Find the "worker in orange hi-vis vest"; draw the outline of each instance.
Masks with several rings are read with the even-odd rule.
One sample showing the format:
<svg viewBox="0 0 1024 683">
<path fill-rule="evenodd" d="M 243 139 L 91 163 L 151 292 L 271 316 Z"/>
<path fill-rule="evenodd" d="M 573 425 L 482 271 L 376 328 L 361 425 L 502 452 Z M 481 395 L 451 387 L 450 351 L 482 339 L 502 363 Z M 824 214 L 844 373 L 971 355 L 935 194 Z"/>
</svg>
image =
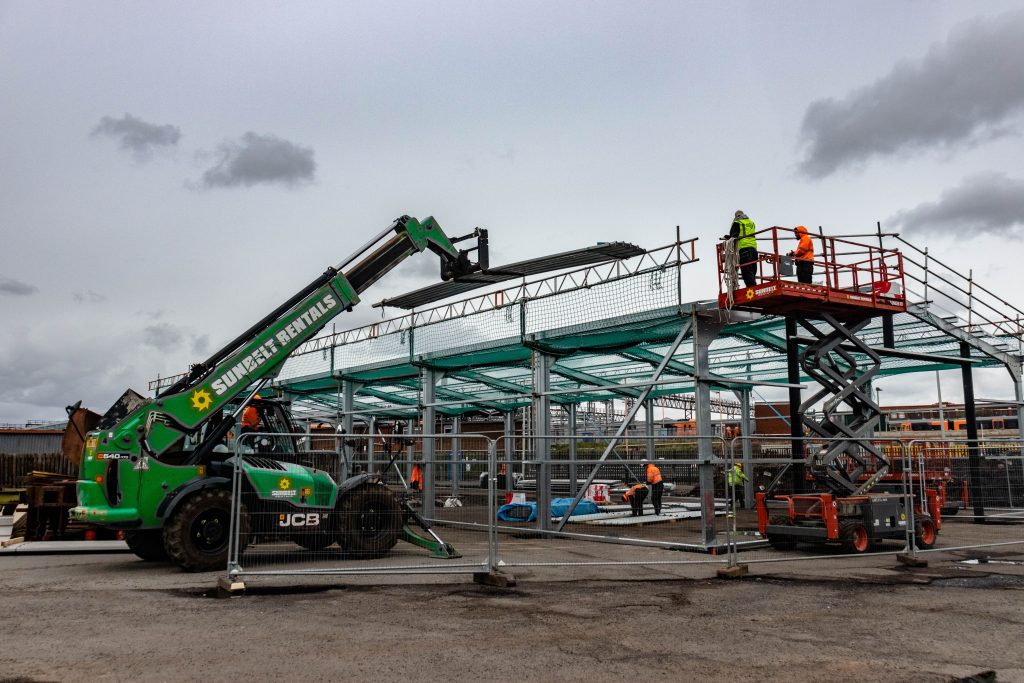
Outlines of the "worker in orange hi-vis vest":
<svg viewBox="0 0 1024 683">
<path fill-rule="evenodd" d="M 631 507 L 632 516 L 643 516 L 643 504 L 648 494 L 647 486 L 643 483 L 638 483 L 629 488 L 623 495 L 623 501 L 629 503 Z"/>
<path fill-rule="evenodd" d="M 259 431 L 260 423 L 259 413 L 256 407 L 250 403 L 243 411 L 242 420 L 242 433 L 253 432 Z M 255 394 L 252 399 L 257 400 L 261 398 L 259 394 Z"/>
<path fill-rule="evenodd" d="M 421 465 L 417 461 L 413 466 L 409 482 L 410 488 L 416 491 L 421 491 L 422 489 L 423 478 Z"/>
<path fill-rule="evenodd" d="M 799 283 L 812 284 L 814 255 L 814 249 L 812 239 L 809 235 L 806 227 L 801 225 L 795 228 L 794 232 L 799 241 L 796 250 L 789 252 L 789 256 L 792 256 L 796 262 L 797 277 Z"/>
<path fill-rule="evenodd" d="M 655 515 L 660 515 L 662 504 L 662 498 L 664 487 L 662 475 L 660 470 L 657 466 L 645 459 L 641 462 L 645 467 L 645 475 L 646 481 L 650 486 L 651 498 Z"/>
</svg>

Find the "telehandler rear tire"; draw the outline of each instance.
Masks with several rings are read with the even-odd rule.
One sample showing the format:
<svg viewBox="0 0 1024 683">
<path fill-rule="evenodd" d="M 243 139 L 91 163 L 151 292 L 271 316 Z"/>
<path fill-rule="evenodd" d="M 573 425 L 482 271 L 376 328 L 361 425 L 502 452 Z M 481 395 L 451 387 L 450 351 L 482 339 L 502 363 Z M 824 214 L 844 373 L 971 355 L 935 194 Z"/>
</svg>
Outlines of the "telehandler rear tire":
<svg viewBox="0 0 1024 683">
<path fill-rule="evenodd" d="M 145 562 L 165 562 L 169 559 L 164 544 L 163 531 L 159 529 L 150 529 L 148 530 L 126 531 L 125 540 L 130 550 Z"/>
<path fill-rule="evenodd" d="M 362 558 L 378 557 L 387 553 L 397 542 L 402 528 L 402 510 L 397 497 L 385 487 L 380 485 L 365 485 L 345 494 L 339 506 L 342 516 L 340 523 L 343 529 L 340 545 L 351 555 Z"/>
<path fill-rule="evenodd" d="M 195 572 L 226 570 L 228 557 L 231 510 L 231 493 L 222 489 L 204 489 L 190 496 L 175 512 L 164 528 L 165 547 L 169 560 L 186 571 Z M 240 539 L 247 539 L 249 535 L 248 516 L 243 507 L 240 517 L 241 528 L 237 534 Z"/>
</svg>

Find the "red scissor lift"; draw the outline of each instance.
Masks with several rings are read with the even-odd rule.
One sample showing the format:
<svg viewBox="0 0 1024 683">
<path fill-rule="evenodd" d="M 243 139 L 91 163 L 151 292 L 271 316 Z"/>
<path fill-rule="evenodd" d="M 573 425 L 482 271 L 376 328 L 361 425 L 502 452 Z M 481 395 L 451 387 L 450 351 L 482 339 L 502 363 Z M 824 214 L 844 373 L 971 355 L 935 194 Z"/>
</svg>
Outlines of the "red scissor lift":
<svg viewBox="0 0 1024 683">
<path fill-rule="evenodd" d="M 818 257 L 814 262 L 815 275 L 811 283 L 799 283 L 788 271 L 786 253 L 794 243 L 792 230 L 775 227 L 757 232 L 756 284 L 746 288 L 729 266 L 724 243 L 718 245 L 719 306 L 787 317 L 787 344 L 796 344 L 796 353 L 788 353 L 791 378 L 804 374 L 820 387 L 802 399 L 793 420 L 800 420 L 801 430 L 793 443 L 802 444 L 804 427 L 823 444 L 818 452 L 807 454 L 799 476 L 793 476 L 795 492 L 786 495 L 756 494 L 759 531 L 777 549 L 790 549 L 798 543 L 838 543 L 859 554 L 885 539 L 905 539 L 910 518 L 914 520 L 916 544 L 922 549 L 934 546 L 941 523 L 942 492 L 889 458 L 882 447 L 869 439 L 880 419 L 882 412 L 870 393 L 870 382 L 880 372 L 882 355 L 925 356 L 867 344 L 858 334 L 876 317 L 906 311 L 903 263 L 901 252 L 833 237 L 813 236 Z M 809 409 L 820 404 L 822 409 L 812 419 Z M 818 490 L 803 491 L 808 483 Z"/>
</svg>

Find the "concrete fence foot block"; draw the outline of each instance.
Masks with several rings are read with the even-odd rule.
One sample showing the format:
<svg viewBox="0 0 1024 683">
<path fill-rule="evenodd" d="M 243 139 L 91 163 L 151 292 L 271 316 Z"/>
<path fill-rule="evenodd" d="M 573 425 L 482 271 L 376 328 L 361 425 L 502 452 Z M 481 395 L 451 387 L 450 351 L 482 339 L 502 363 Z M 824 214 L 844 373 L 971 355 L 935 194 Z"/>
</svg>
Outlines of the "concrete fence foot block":
<svg viewBox="0 0 1024 683">
<path fill-rule="evenodd" d="M 717 568 L 717 576 L 720 578 L 729 578 L 727 579 L 738 578 L 747 575 L 749 572 L 749 567 L 745 564 L 736 565 Z"/>
<path fill-rule="evenodd" d="M 913 567 L 928 567 L 928 561 L 918 556 L 905 553 L 901 553 L 896 556 L 898 562 L 906 566 Z"/>
<path fill-rule="evenodd" d="M 498 571 L 492 571 L 488 572 L 477 572 L 473 574 L 473 581 L 478 584 L 501 588 L 507 588 L 514 587 L 516 583 L 515 577 L 509 573 Z"/>
</svg>

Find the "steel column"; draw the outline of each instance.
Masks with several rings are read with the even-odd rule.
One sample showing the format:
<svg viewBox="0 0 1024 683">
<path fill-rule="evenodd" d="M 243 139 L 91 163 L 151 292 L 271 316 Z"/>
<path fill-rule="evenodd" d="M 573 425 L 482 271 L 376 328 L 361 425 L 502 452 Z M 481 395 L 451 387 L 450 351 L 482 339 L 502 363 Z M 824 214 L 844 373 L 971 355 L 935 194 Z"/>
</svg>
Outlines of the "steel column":
<svg viewBox="0 0 1024 683">
<path fill-rule="evenodd" d="M 568 413 L 568 428 L 567 433 L 569 437 L 569 444 L 568 448 L 569 458 L 568 472 L 569 480 L 569 495 L 575 497 L 578 491 L 577 472 L 576 459 L 577 461 L 577 444 L 576 440 L 577 430 L 576 422 L 577 412 L 577 403 L 571 403 L 566 406 Z"/>
<path fill-rule="evenodd" d="M 746 508 L 751 510 L 754 506 L 754 476 L 752 462 L 752 442 L 750 438 L 752 434 L 750 412 L 751 393 L 749 389 L 738 391 L 741 405 L 740 430 L 742 451 L 743 471 L 746 478 L 744 485 L 744 499 Z"/>
<path fill-rule="evenodd" d="M 352 468 L 352 448 L 346 444 L 353 432 L 354 424 L 354 417 L 352 413 L 354 409 L 354 399 L 355 387 L 352 380 L 345 379 L 341 380 L 343 414 L 342 419 L 342 431 L 344 436 L 340 440 L 341 469 L 340 474 L 342 482 L 351 476 Z"/>
<path fill-rule="evenodd" d="M 985 511 L 984 505 L 981 499 L 982 488 L 981 465 L 981 458 L 978 452 L 978 436 L 972 367 L 970 363 L 961 363 L 965 417 L 968 442 L 968 462 L 970 493 L 970 498 L 973 506 L 974 522 L 983 524 Z M 960 356 L 967 359 L 971 358 L 971 345 L 967 342 L 960 342 Z"/>
<path fill-rule="evenodd" d="M 513 489 L 514 457 L 515 453 L 515 410 L 505 413 L 505 425 L 504 429 L 505 437 L 504 442 L 506 467 L 505 486 L 505 490 L 506 494 L 511 493 Z"/>
<path fill-rule="evenodd" d="M 453 421 L 450 461 L 451 461 L 452 497 L 459 498 L 460 489 L 460 484 L 462 472 L 461 442 L 458 435 L 461 433 L 461 416 L 454 416 Z"/>
<path fill-rule="evenodd" d="M 367 421 L 367 437 L 366 441 L 367 447 L 367 472 L 374 472 L 375 449 L 374 438 L 375 440 L 376 418 L 371 415 Z"/>
<path fill-rule="evenodd" d="M 436 440 L 432 438 L 423 438 L 422 443 L 422 473 L 423 477 L 422 486 L 422 515 L 429 519 L 435 515 Z M 421 369 L 422 399 L 425 407 L 420 409 L 422 421 L 422 434 L 427 435 L 434 435 L 436 427 L 436 410 L 431 404 L 435 401 L 438 373 L 427 367 Z"/>
<path fill-rule="evenodd" d="M 645 425 L 646 447 L 646 455 L 649 460 L 653 461 L 655 457 L 654 422 L 653 409 L 653 399 L 649 398 L 645 401 L 645 410 L 646 418 Z"/>
<path fill-rule="evenodd" d="M 546 531 L 551 529 L 551 516 L 550 511 L 551 491 L 550 441 L 547 437 L 551 434 L 550 405 L 550 398 L 547 394 L 550 388 L 550 371 L 554 361 L 553 357 L 535 349 L 532 353 L 533 371 L 533 417 L 534 454 L 536 465 L 537 529 Z"/>
<path fill-rule="evenodd" d="M 797 340 L 797 326 L 796 319 L 791 316 L 785 316 L 786 348 L 788 372 L 787 382 L 791 385 L 789 389 L 789 418 L 791 438 L 792 478 L 792 490 L 798 494 L 806 489 L 803 444 L 803 417 L 800 413 L 800 407 L 802 402 L 801 391 L 798 386 L 800 378 L 799 351 Z"/>
<path fill-rule="evenodd" d="M 693 347 L 695 391 L 695 413 L 698 441 L 697 445 L 698 477 L 700 488 L 701 522 L 701 538 L 704 546 L 712 546 L 717 543 L 715 517 L 715 466 L 712 462 L 715 455 L 711 438 L 713 427 L 711 419 L 711 383 L 708 379 L 711 375 L 709 348 L 724 324 L 695 314 L 694 319 Z"/>
<path fill-rule="evenodd" d="M 1014 366 L 1006 365 L 1014 383 L 1015 398 L 1017 403 L 1017 413 L 1019 437 L 1021 444 L 1020 454 L 1024 457 L 1024 374 L 1022 364 L 1019 363 Z"/>
</svg>

